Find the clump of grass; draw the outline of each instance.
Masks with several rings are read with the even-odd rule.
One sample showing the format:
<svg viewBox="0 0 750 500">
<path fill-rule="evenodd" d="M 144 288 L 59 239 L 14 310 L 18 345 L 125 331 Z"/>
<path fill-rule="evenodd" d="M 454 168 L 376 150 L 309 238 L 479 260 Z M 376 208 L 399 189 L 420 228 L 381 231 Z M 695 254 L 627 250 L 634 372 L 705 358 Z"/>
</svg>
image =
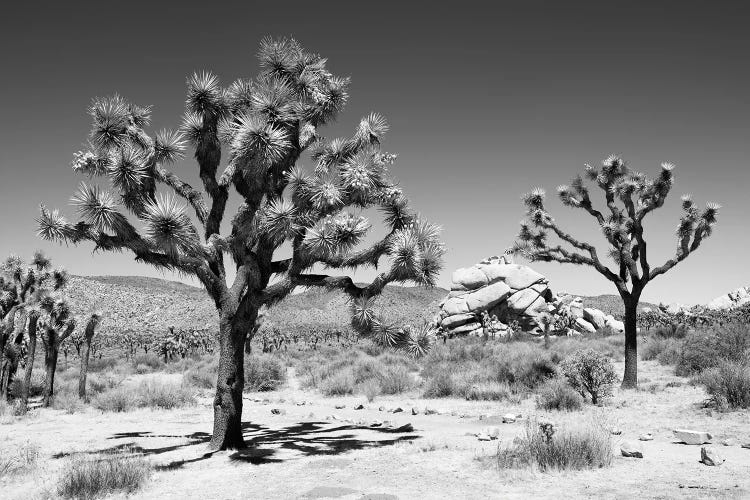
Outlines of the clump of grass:
<svg viewBox="0 0 750 500">
<path fill-rule="evenodd" d="M 64 411 L 68 414 L 73 414 L 82 411 L 84 407 L 84 404 L 77 395 L 69 391 L 59 392 L 53 397 L 52 406 L 55 409 Z"/>
<path fill-rule="evenodd" d="M 326 396 L 337 396 L 350 395 L 354 393 L 355 385 L 355 378 L 351 371 L 347 370 L 343 370 L 338 372 L 331 376 L 325 378 L 320 387 L 321 392 Z"/>
<path fill-rule="evenodd" d="M 211 389 L 215 387 L 217 376 L 217 360 L 214 358 L 207 362 L 202 360 L 198 361 L 185 372 L 183 376 L 183 381 L 188 384 L 204 389 Z"/>
<path fill-rule="evenodd" d="M 92 373 L 105 371 L 106 370 L 111 370 L 117 367 L 118 363 L 118 358 L 96 358 L 89 361 L 88 371 Z"/>
<path fill-rule="evenodd" d="M 718 367 L 706 370 L 698 377 L 700 382 L 705 388 L 710 397 L 709 402 L 718 409 L 722 410 L 750 408 L 750 366 L 743 364 L 724 360 Z"/>
<path fill-rule="evenodd" d="M 613 457 L 613 446 L 611 433 L 600 423 L 594 420 L 556 429 L 552 424 L 532 421 L 527 422 L 524 436 L 516 440 L 511 446 L 498 449 L 497 462 L 501 468 L 537 468 L 542 471 L 561 470 L 577 470 L 601 468 L 611 465 Z"/>
<path fill-rule="evenodd" d="M 253 392 L 262 392 L 275 390 L 282 386 L 286 380 L 286 368 L 280 360 L 271 355 L 264 354 L 246 356 L 244 369 L 245 373 L 245 390 Z"/>
<path fill-rule="evenodd" d="M 3 447 L 0 451 L 0 478 L 15 474 L 20 474 L 28 472 L 32 470 L 36 467 L 39 455 L 39 447 L 35 444 L 28 441 L 15 447 Z"/>
<path fill-rule="evenodd" d="M 34 397 L 42 395 L 44 390 L 44 375 L 35 371 L 32 375 L 31 381 L 29 385 L 29 396 Z M 20 398 L 22 395 L 24 383 L 22 376 L 17 376 L 12 381 L 8 388 L 10 397 L 13 398 Z"/>
<path fill-rule="evenodd" d="M 153 353 L 146 353 L 144 354 L 137 354 L 132 358 L 131 362 L 136 368 L 136 373 L 144 373 L 161 370 L 166 365 L 160 357 Z M 140 369 L 146 371 L 138 371 L 140 366 Z"/>
<path fill-rule="evenodd" d="M 90 499 L 112 493 L 121 492 L 132 493 L 138 490 L 144 483 L 151 473 L 151 466 L 144 458 L 115 454 L 116 455 L 100 459 L 87 459 L 73 458 L 62 471 L 58 484 L 57 490 L 59 495 L 65 498 Z"/>
<path fill-rule="evenodd" d="M 374 379 L 368 379 L 363 382 L 359 384 L 357 388 L 358 392 L 364 394 L 368 402 L 373 402 L 377 396 L 381 395 L 381 388 L 379 382 Z"/>
<path fill-rule="evenodd" d="M 499 401 L 511 399 L 514 395 L 512 388 L 505 382 L 499 382 L 491 381 L 473 385 L 466 391 L 465 396 L 466 400 L 487 401 Z"/>
<path fill-rule="evenodd" d="M 377 379 L 380 386 L 381 394 L 387 394 L 391 395 L 396 394 L 400 394 L 410 389 L 413 385 L 413 380 L 409 372 L 404 366 L 398 365 L 391 366 L 388 366 L 384 371 Z"/>
<path fill-rule="evenodd" d="M 193 390 L 190 386 L 164 382 L 150 379 L 141 381 L 138 385 L 123 385 L 98 395 L 92 400 L 92 405 L 96 408 L 106 412 L 124 412 L 145 407 L 157 409 L 172 409 L 196 404 Z"/>
<path fill-rule="evenodd" d="M 583 406 L 583 398 L 564 380 L 560 378 L 555 378 L 542 385 L 538 390 L 536 404 L 538 408 L 548 410 L 571 411 L 580 410 Z"/>
<path fill-rule="evenodd" d="M 439 372 L 428 378 L 425 386 L 424 393 L 424 398 L 438 398 L 449 397 L 455 393 L 455 384 L 450 373 L 446 372 Z"/>
</svg>

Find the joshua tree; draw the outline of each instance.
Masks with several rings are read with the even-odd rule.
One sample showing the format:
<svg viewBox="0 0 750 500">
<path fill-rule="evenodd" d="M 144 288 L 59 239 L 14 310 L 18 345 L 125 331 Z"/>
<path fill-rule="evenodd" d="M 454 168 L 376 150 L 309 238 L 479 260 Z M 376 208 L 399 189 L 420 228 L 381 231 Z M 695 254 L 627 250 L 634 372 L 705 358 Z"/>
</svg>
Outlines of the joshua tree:
<svg viewBox="0 0 750 500">
<path fill-rule="evenodd" d="M 100 323 L 101 317 L 101 313 L 92 313 L 89 317 L 84 332 L 83 337 L 82 348 L 80 354 L 81 365 L 80 369 L 79 386 L 79 399 L 86 399 L 86 383 L 91 346 L 96 330 Z"/>
<path fill-rule="evenodd" d="M 7 398 L 7 389 L 16 369 L 26 327 L 27 317 L 35 318 L 37 314 L 32 312 L 44 297 L 64 287 L 68 280 L 67 273 L 61 269 L 52 269 L 50 261 L 40 252 L 36 252 L 30 264 L 26 267 L 20 257 L 10 255 L 0 267 L 0 395 Z"/>
<path fill-rule="evenodd" d="M 73 332 L 77 323 L 72 315 L 70 306 L 66 300 L 58 297 L 48 296 L 42 299 L 40 303 L 42 329 L 41 336 L 45 354 L 45 368 L 46 374 L 43 401 L 43 406 L 49 406 L 54 394 L 54 379 L 60 347 Z"/>
<path fill-rule="evenodd" d="M 304 51 L 295 40 L 263 40 L 258 53 L 262 70 L 256 80 L 238 80 L 224 88 L 212 73 L 195 74 L 187 80 L 186 110 L 180 133 L 161 131 L 154 136 L 147 134 L 151 108 L 133 105 L 118 96 L 93 100 L 90 110 L 93 122 L 88 150 L 77 154 L 72 168 L 85 175 L 108 177 L 117 198 L 109 190 L 83 184 L 73 200 L 83 219 L 71 224 L 58 212 L 41 208 L 38 233 L 45 239 L 78 243 L 89 240 L 97 250 L 132 252 L 139 262 L 197 277 L 215 303 L 219 319 L 218 340 L 220 353 L 211 449 L 244 447 L 241 422 L 244 344 L 255 323 L 260 306 L 275 304 L 299 286 L 339 289 L 353 299 L 377 296 L 388 283 L 410 281 L 431 286 L 440 269 L 442 253 L 438 228 L 413 216 L 399 186 L 387 176 L 395 156 L 381 151 L 380 145 L 388 126 L 380 115 L 372 114 L 361 121 L 352 137 L 323 141 L 319 129 L 334 119 L 347 100 L 348 79 L 336 77 L 326 69 L 326 59 Z M 193 187 L 168 170 L 168 164 L 182 157 L 186 141 L 192 146 L 204 192 Z M 390 256 L 391 266 L 366 285 L 356 284 L 349 276 L 323 274 L 321 269 L 354 269 L 364 266 L 376 267 L 383 256 Z M 371 223 L 357 211 L 376 206 L 383 211 L 388 233 L 369 247 L 360 248 Z M 239 196 L 237 213 L 225 216 L 232 191 Z M 316 166 L 310 174 L 299 165 L 305 153 Z M 232 269 L 226 270 L 225 256 L 232 260 Z M 142 232 L 132 223 L 133 218 L 143 225 Z"/>
<path fill-rule="evenodd" d="M 33 310 L 29 312 L 28 327 L 28 336 L 29 340 L 27 357 L 24 376 L 24 383 L 22 389 L 22 402 L 25 407 L 28 403 L 29 394 L 33 371 L 34 362 L 36 351 L 37 335 L 39 316 L 39 311 Z"/>
<path fill-rule="evenodd" d="M 527 220 L 523 222 L 515 249 L 533 261 L 551 261 L 591 266 L 615 285 L 625 305 L 625 367 L 622 386 L 629 389 L 637 386 L 637 307 L 642 291 L 651 280 L 667 272 L 697 249 L 711 233 L 720 206 L 709 202 L 701 212 L 688 194 L 682 197 L 683 214 L 677 229 L 678 244 L 675 256 L 660 266 L 652 268 L 648 260 L 646 240 L 644 234 L 643 220 L 649 213 L 662 206 L 672 188 L 674 164 L 664 163 L 658 176 L 652 180 L 642 173 L 632 171 L 619 156 L 611 156 L 603 162 L 601 169 L 586 165 L 584 176 L 577 176 L 569 186 L 563 185 L 557 189 L 560 200 L 567 206 L 581 209 L 593 217 L 610 245 L 609 255 L 617 266 L 614 271 L 604 264 L 593 245 L 579 240 L 561 228 L 547 211 L 544 204 L 545 192 L 537 188 L 523 197 L 527 210 Z M 604 191 L 606 209 L 600 211 L 594 207 L 584 177 Z M 547 241 L 551 231 L 563 242 L 555 246 Z"/>
</svg>

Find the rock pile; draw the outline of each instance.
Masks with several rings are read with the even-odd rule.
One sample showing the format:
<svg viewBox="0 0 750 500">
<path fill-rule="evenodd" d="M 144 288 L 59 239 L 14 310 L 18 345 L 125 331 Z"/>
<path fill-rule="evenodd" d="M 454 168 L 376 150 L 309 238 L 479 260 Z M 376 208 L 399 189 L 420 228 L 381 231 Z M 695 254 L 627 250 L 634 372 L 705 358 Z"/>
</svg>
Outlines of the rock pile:
<svg viewBox="0 0 750 500">
<path fill-rule="evenodd" d="M 495 317 L 498 321 L 491 326 L 496 335 L 503 336 L 508 332 L 508 323 L 517 322 L 522 330 L 538 334 L 543 333 L 543 314 L 554 322 L 562 316 L 566 318 L 569 330 L 565 333 L 591 333 L 606 326 L 618 331 L 624 331 L 623 323 L 597 309 L 584 307 L 583 300 L 578 296 L 569 301 L 555 295 L 550 288 L 548 279 L 529 267 L 512 263 L 508 256 L 499 257 L 493 256 L 471 267 L 457 269 L 452 275 L 451 291 L 442 303 L 439 316 L 436 320 L 440 328 L 450 336 L 463 335 L 483 335 L 486 325 L 482 321 L 482 315 L 486 312 L 488 317 Z"/>
<path fill-rule="evenodd" d="M 750 286 L 746 287 L 741 287 L 729 293 L 716 298 L 707 304 L 707 308 L 713 310 L 730 310 L 744 305 L 750 303 Z"/>
</svg>

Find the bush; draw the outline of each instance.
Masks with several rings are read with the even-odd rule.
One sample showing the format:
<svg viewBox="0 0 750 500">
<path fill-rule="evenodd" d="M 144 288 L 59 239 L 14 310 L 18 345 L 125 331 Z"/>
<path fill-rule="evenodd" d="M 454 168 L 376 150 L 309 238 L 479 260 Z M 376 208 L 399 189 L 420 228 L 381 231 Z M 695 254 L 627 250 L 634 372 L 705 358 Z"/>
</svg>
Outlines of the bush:
<svg viewBox="0 0 750 500">
<path fill-rule="evenodd" d="M 498 465 L 503 468 L 538 467 L 541 471 L 556 470 L 576 470 L 600 468 L 611 465 L 613 457 L 611 433 L 600 423 L 593 421 L 558 430 L 551 424 L 529 421 L 526 426 L 525 435 L 508 448 L 500 448 L 497 455 Z"/>
<path fill-rule="evenodd" d="M 113 369 L 117 366 L 118 362 L 118 358 L 104 358 L 100 359 L 96 358 L 94 359 L 90 359 L 88 367 L 88 371 L 92 373 L 104 371 Z"/>
<path fill-rule="evenodd" d="M 537 398 L 536 404 L 538 408 L 548 410 L 573 411 L 581 409 L 583 405 L 583 399 L 566 381 L 560 378 L 556 378 L 547 382 L 539 388 Z"/>
<path fill-rule="evenodd" d="M 52 403 L 52 408 L 65 411 L 68 414 L 73 414 L 83 410 L 84 404 L 80 399 L 76 393 L 65 391 L 67 392 L 59 392 L 54 395 Z"/>
<path fill-rule="evenodd" d="M 710 402 L 719 409 L 745 409 L 750 408 L 750 366 L 734 362 L 724 361 L 718 367 L 707 370 L 700 375 L 699 379 L 710 396 Z"/>
<path fill-rule="evenodd" d="M 192 389 L 187 386 L 150 379 L 141 381 L 138 385 L 120 386 L 110 391 L 97 395 L 92 401 L 92 405 L 96 408 L 106 412 L 121 412 L 130 411 L 136 408 L 172 409 L 187 406 L 194 405 L 196 401 Z"/>
<path fill-rule="evenodd" d="M 468 400 L 483 401 L 498 401 L 510 399 L 513 395 L 513 392 L 508 383 L 491 381 L 476 384 L 469 387 L 465 392 L 465 397 Z"/>
<path fill-rule="evenodd" d="M 325 378 L 321 385 L 321 392 L 326 396 L 340 396 L 353 394 L 355 386 L 355 379 L 351 371 L 347 370 L 343 370 L 338 372 L 331 376 Z"/>
<path fill-rule="evenodd" d="M 682 376 L 689 376 L 697 374 L 707 369 L 719 366 L 722 362 L 727 361 L 739 363 L 746 363 L 750 357 L 750 333 L 745 325 L 732 323 L 712 330 L 698 330 L 690 332 L 685 338 L 681 348 L 677 364 L 675 368 L 675 374 Z"/>
<path fill-rule="evenodd" d="M 409 372 L 405 367 L 396 365 L 397 366 L 389 366 L 378 379 L 381 393 L 391 395 L 396 394 L 400 394 L 410 389 L 413 385 L 413 380 Z"/>
<path fill-rule="evenodd" d="M 452 396 L 455 391 L 455 385 L 450 373 L 444 372 L 436 374 L 427 380 L 426 386 L 424 392 L 424 398 L 439 398 Z"/>
<path fill-rule="evenodd" d="M 15 474 L 19 474 L 28 472 L 36 467 L 39 455 L 39 449 L 37 445 L 28 441 L 18 446 L 12 447 L 3 446 L 0 450 L 0 478 Z"/>
<path fill-rule="evenodd" d="M 157 371 L 163 369 L 165 364 L 160 357 L 153 353 L 147 353 L 143 354 L 137 354 L 130 360 L 138 373 L 146 373 L 149 371 Z M 142 372 L 137 371 L 139 366 L 140 366 L 147 371 Z"/>
<path fill-rule="evenodd" d="M 211 389 L 215 387 L 217 376 L 217 370 L 215 366 L 200 364 L 192 367 L 185 372 L 183 376 L 183 381 L 188 384 L 204 389 Z"/>
<path fill-rule="evenodd" d="M 579 350 L 561 364 L 561 370 L 571 387 L 584 397 L 589 396 L 593 404 L 597 404 L 601 398 L 611 395 L 613 385 L 617 378 L 610 360 L 605 356 L 591 349 Z"/>
<path fill-rule="evenodd" d="M 34 397 L 42 395 L 44 391 L 45 379 L 45 374 L 37 372 L 32 372 L 32 375 L 29 390 L 29 396 Z M 24 384 L 22 376 L 16 376 L 9 386 L 9 394 L 11 398 L 21 398 Z"/>
<path fill-rule="evenodd" d="M 260 355 L 250 355 L 245 358 L 245 390 L 252 392 L 263 392 L 276 390 L 284 384 L 286 379 L 286 368 L 282 362 L 274 356 L 266 354 Z"/>
<path fill-rule="evenodd" d="M 140 488 L 150 474 L 151 468 L 148 462 L 141 457 L 127 457 L 119 454 L 114 456 L 97 460 L 76 458 L 70 461 L 64 469 L 58 482 L 58 493 L 64 498 L 89 499 L 115 492 L 123 492 L 132 493 Z"/>
<path fill-rule="evenodd" d="M 357 392 L 364 394 L 368 402 L 372 402 L 377 396 L 381 394 L 381 389 L 380 385 L 378 381 L 374 379 L 368 379 L 360 384 L 357 388 Z"/>
</svg>

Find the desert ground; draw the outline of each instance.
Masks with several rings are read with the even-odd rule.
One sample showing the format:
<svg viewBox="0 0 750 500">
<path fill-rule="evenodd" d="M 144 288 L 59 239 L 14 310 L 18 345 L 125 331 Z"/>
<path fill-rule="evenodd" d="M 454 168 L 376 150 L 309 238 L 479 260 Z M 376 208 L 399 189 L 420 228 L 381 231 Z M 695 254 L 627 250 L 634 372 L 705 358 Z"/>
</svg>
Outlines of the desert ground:
<svg viewBox="0 0 750 500">
<path fill-rule="evenodd" d="M 0 444 L 5 448 L 30 440 L 40 447 L 40 464 L 33 472 L 4 478 L 1 484 L 3 499 L 54 498 L 58 471 L 72 456 L 94 457 L 119 450 L 145 456 L 156 470 L 135 498 L 331 498 L 348 499 L 477 498 L 747 498 L 750 494 L 750 450 L 740 446 L 750 441 L 750 412 L 719 413 L 703 407 L 706 393 L 655 361 L 641 362 L 641 388 L 637 391 L 618 391 L 601 406 L 587 405 L 582 412 L 540 411 L 535 406 L 533 396 L 518 402 L 474 402 L 454 398 L 423 399 L 417 391 L 394 396 L 380 396 L 370 403 L 361 396 L 327 398 L 314 391 L 301 389 L 292 368 L 284 388 L 271 392 L 245 394 L 243 416 L 248 450 L 207 453 L 212 421 L 210 391 L 200 397 L 196 406 L 174 410 L 141 409 L 115 415 L 90 408 L 71 414 L 55 409 L 37 409 L 19 417 L 4 417 L 0 426 Z M 494 456 L 498 448 L 523 434 L 527 419 L 548 419 L 557 425 L 594 418 L 623 433 L 612 437 L 615 457 L 610 467 L 585 471 L 549 472 L 498 469 Z M 726 460 L 720 467 L 709 467 L 700 463 L 700 446 L 675 443 L 674 428 L 705 430 L 713 435 L 713 444 Z M 641 444 L 643 459 L 620 457 L 619 444 L 623 439 Z M 481 442 L 474 435 L 490 425 L 499 427 L 499 439 Z M 180 378 L 180 374 L 131 375 L 126 384 L 145 377 Z M 515 423 L 503 423 L 502 415 L 510 413 L 522 416 Z M 643 433 L 653 433 L 653 441 L 638 441 Z M 425 408 L 438 413 L 425 415 Z"/>
</svg>

